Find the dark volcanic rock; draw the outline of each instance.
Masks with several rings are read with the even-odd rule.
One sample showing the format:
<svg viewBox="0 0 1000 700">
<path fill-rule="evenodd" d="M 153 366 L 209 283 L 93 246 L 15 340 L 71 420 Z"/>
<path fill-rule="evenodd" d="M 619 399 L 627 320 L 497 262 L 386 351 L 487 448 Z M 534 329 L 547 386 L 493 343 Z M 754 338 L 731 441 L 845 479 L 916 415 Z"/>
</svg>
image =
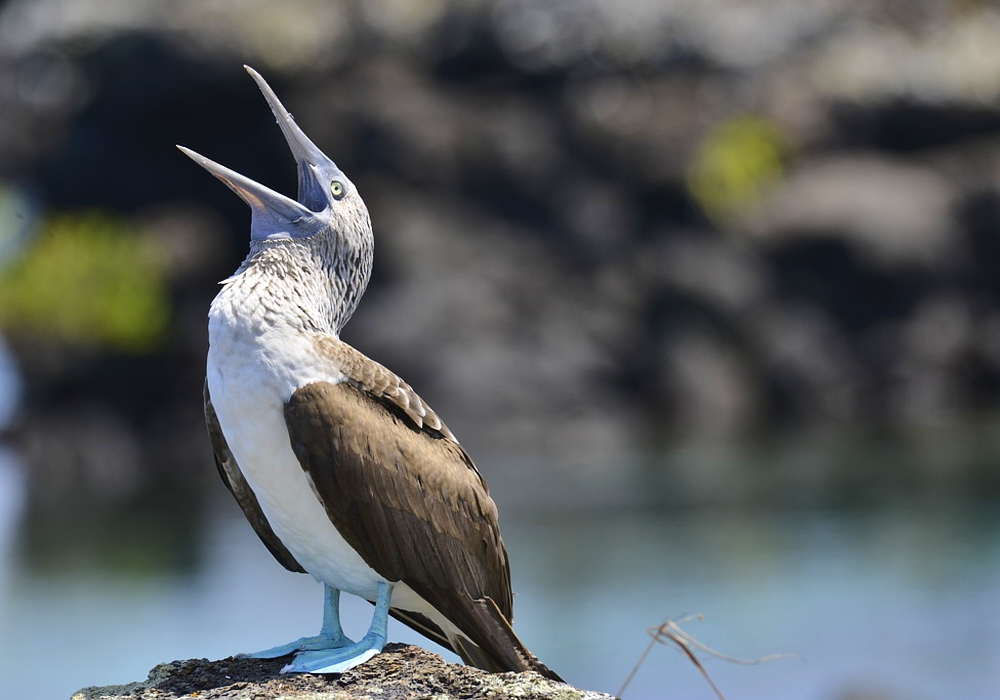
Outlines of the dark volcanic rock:
<svg viewBox="0 0 1000 700">
<path fill-rule="evenodd" d="M 381 700 L 397 700 L 434 697 L 443 700 L 451 698 L 482 699 L 515 697 L 525 700 L 611 700 L 609 695 L 578 689 L 548 680 L 533 672 L 493 674 L 463 665 L 446 663 L 441 657 L 414 646 L 389 644 L 385 651 L 366 663 L 342 675 L 278 674 L 287 659 L 267 660 L 232 657 L 214 662 L 200 659 L 171 662 L 154 667 L 145 682 L 116 686 L 85 688 L 74 694 L 71 700 L 171 700 L 175 698 L 194 697 L 214 700 L 252 698 L 256 700 L 284 699 L 293 700 L 342 700 L 377 697 Z"/>
<path fill-rule="evenodd" d="M 245 204 L 173 148 L 180 142 L 281 192 L 294 192 L 295 170 L 269 111 L 240 65 L 248 61 L 264 74 L 311 138 L 336 161 L 363 193 L 375 223 L 376 253 L 372 286 L 343 338 L 402 376 L 441 414 L 490 477 L 521 462 L 629 475 L 622 466 L 678 442 L 739 441 L 788 435 L 916 433 L 973 412 L 996 413 L 1000 403 L 1000 317 L 999 246 L 1000 71 L 969 48 L 1000 42 L 1000 25 L 983 2 L 943 13 L 932 2 L 899 14 L 891 1 L 753 4 L 732 21 L 731 0 L 704 3 L 594 2 L 439 2 L 380 4 L 287 0 L 276 23 L 267 12 L 232 12 L 214 4 L 135 1 L 114 11 L 98 0 L 78 0 L 69 14 L 58 0 L 0 4 L 0 177 L 24 187 L 40 213 L 112 212 L 164 243 L 172 314 L 167 344 L 144 358 L 123 357 L 102 347 L 64 348 L 2 328 L 25 386 L 13 433 L 30 479 L 31 510 L 65 518 L 77 501 L 132 508 L 150 494 L 200 491 L 214 472 L 199 413 L 206 341 L 205 314 L 216 287 L 246 255 L 248 214 Z"/>
</svg>

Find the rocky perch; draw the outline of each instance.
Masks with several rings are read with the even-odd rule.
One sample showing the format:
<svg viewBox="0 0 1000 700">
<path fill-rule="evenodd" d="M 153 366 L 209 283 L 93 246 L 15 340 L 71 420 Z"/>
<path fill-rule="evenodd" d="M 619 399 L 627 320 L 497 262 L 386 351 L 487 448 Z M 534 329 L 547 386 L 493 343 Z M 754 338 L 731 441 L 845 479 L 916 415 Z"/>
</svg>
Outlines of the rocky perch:
<svg viewBox="0 0 1000 700">
<path fill-rule="evenodd" d="M 73 695 L 71 700 L 170 700 L 184 698 L 215 699 L 290 700 L 358 700 L 363 699 L 394 700 L 432 698 L 436 700 L 517 698 L 521 700 L 612 700 L 612 695 L 582 690 L 546 679 L 534 672 L 494 674 L 463 665 L 446 663 L 441 657 L 414 646 L 390 643 L 383 652 L 366 663 L 343 674 L 324 675 L 302 674 L 280 675 L 279 671 L 288 659 L 267 660 L 231 657 L 217 661 L 199 659 L 169 662 L 153 667 L 146 681 L 117 686 L 84 688 Z"/>
</svg>

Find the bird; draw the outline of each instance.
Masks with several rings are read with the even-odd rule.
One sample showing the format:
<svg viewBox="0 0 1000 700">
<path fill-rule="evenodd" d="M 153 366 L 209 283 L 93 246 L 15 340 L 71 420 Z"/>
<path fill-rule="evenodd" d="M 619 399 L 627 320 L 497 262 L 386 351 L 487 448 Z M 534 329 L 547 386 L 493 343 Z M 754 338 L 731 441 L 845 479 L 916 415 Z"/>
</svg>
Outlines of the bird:
<svg viewBox="0 0 1000 700">
<path fill-rule="evenodd" d="M 208 313 L 209 346 L 203 399 L 207 427 L 219 474 L 263 544 L 286 570 L 309 574 L 325 586 L 321 632 L 247 656 L 262 658 L 293 656 L 282 672 L 341 673 L 376 656 L 386 644 L 389 615 L 486 671 L 535 671 L 556 681 L 563 680 L 534 656 L 514 633 L 509 558 L 500 534 L 497 507 L 479 470 L 445 423 L 405 381 L 339 338 L 368 285 L 373 265 L 374 236 L 370 214 L 354 183 L 305 134 L 258 71 L 244 66 L 263 94 L 297 163 L 298 193 L 294 200 L 184 147 L 178 148 L 241 197 L 251 209 L 249 254 L 233 275 L 222 281 Z M 349 640 L 340 626 L 339 605 L 342 591 L 375 604 L 370 628 L 360 641 Z"/>
</svg>

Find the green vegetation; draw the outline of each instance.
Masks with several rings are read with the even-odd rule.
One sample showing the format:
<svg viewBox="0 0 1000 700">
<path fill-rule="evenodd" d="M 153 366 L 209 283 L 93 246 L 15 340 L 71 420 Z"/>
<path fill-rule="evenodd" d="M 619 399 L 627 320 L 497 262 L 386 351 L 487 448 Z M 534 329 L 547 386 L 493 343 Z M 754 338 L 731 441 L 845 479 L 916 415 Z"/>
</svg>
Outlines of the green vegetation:
<svg viewBox="0 0 1000 700">
<path fill-rule="evenodd" d="M 786 149 L 780 133 L 776 126 L 766 119 L 746 115 L 726 120 L 709 133 L 703 142 L 688 172 L 688 186 L 703 209 L 709 216 L 724 223 L 735 211 L 757 201 L 765 189 L 781 179 L 783 172 L 782 159 Z"/>
<path fill-rule="evenodd" d="M 20 257 L 0 271 L 0 327 L 7 332 L 72 343 L 94 345 L 125 352 L 145 352 L 155 349 L 163 338 L 169 318 L 170 305 L 164 281 L 165 255 L 151 239 L 139 235 L 127 220 L 98 212 L 53 216 L 44 222 L 39 235 Z"/>
</svg>

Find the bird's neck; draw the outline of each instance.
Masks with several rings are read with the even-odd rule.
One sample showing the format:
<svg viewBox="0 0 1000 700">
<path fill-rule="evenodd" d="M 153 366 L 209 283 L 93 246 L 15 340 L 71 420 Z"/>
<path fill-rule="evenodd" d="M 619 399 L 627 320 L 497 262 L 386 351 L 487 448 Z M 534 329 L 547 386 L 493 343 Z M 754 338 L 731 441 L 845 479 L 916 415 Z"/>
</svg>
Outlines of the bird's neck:
<svg viewBox="0 0 1000 700">
<path fill-rule="evenodd" d="M 285 328 L 294 332 L 314 331 L 337 336 L 352 315 L 367 285 L 370 269 L 334 255 L 337 251 L 330 251 L 312 242 L 260 243 L 252 245 L 250 254 L 235 274 L 223 283 L 223 289 L 213 303 L 213 312 L 218 311 L 260 327 L 261 331 Z"/>
</svg>

